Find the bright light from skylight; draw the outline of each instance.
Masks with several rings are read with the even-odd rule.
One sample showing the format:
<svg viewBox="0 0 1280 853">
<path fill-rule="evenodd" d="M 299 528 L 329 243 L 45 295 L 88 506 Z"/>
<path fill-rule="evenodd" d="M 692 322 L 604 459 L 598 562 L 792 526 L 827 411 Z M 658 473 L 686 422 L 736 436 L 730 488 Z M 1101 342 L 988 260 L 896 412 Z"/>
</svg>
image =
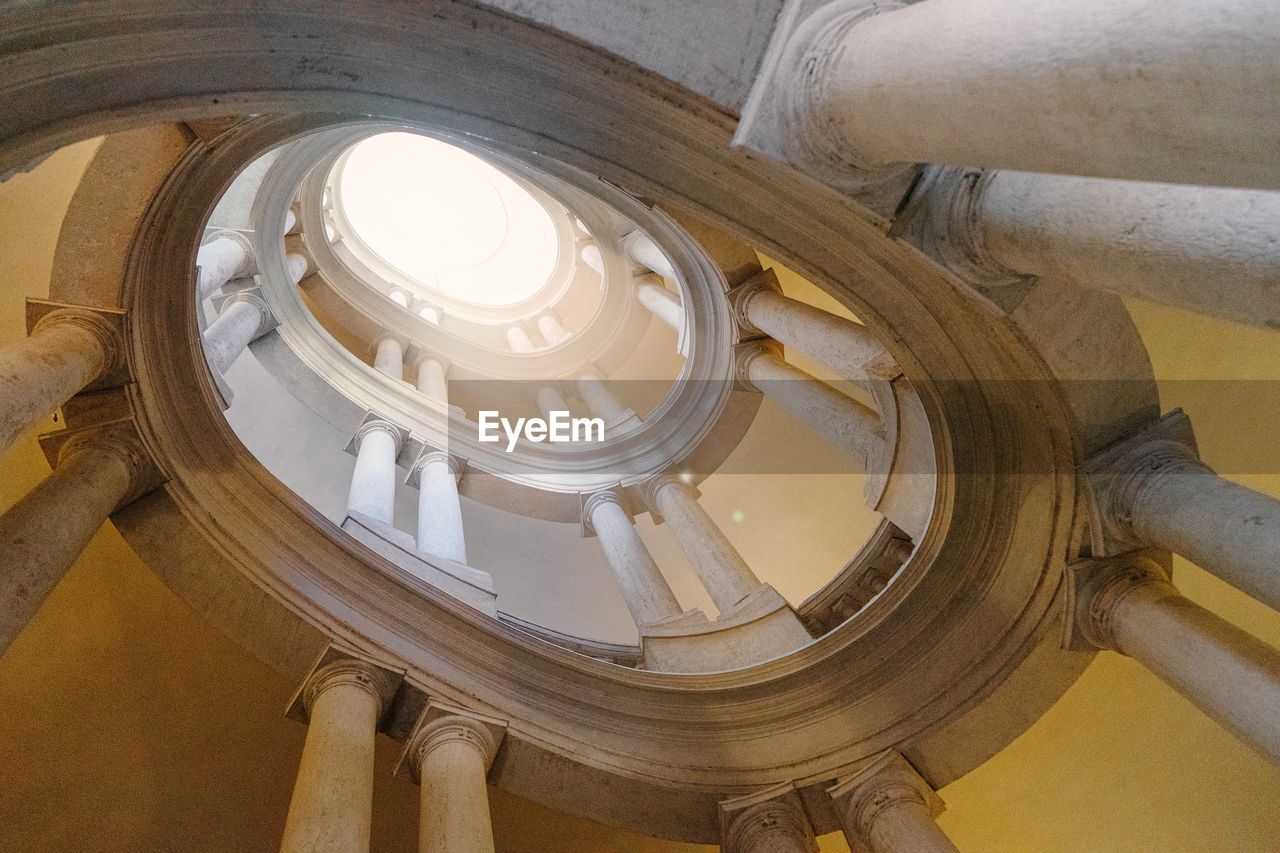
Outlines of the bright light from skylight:
<svg viewBox="0 0 1280 853">
<path fill-rule="evenodd" d="M 401 132 L 376 135 L 357 144 L 350 152 L 339 177 L 339 205 L 352 231 L 376 257 L 405 275 L 458 300 L 489 306 L 510 305 L 531 297 L 547 283 L 556 266 L 559 245 L 556 228 L 547 210 L 512 179 L 472 154 L 429 137 Z"/>
</svg>

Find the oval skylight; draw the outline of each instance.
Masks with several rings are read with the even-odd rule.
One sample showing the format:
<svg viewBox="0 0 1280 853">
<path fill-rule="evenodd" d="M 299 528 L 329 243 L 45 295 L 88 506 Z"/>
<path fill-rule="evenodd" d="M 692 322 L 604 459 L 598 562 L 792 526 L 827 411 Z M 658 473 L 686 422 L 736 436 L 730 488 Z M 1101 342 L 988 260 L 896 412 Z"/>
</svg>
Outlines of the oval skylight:
<svg viewBox="0 0 1280 853">
<path fill-rule="evenodd" d="M 549 213 L 534 197 L 504 173 L 466 151 L 429 137 L 402 132 L 375 135 L 356 144 L 344 158 L 336 183 L 339 214 L 356 239 L 374 258 L 424 287 L 460 301 L 487 306 L 513 305 L 534 296 L 549 280 L 556 267 L 559 249 L 557 230 Z"/>
</svg>

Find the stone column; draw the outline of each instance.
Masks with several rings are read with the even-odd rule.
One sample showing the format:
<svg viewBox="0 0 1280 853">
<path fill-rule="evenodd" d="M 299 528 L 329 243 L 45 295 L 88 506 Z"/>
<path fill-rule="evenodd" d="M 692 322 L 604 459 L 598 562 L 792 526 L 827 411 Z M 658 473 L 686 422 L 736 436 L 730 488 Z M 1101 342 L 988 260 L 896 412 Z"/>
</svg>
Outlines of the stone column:
<svg viewBox="0 0 1280 853">
<path fill-rule="evenodd" d="M 831 368 L 836 374 L 847 379 L 860 380 L 870 378 L 891 379 L 900 373 L 894 360 L 881 343 L 863 325 L 783 295 L 773 270 L 766 270 L 748 282 L 732 290 L 729 297 L 738 320 L 748 334 L 755 332 L 763 333 Z"/>
<path fill-rule="evenodd" d="M 389 673 L 364 661 L 346 659 L 327 664 L 311 674 L 301 696 L 309 725 L 281 845 L 281 853 L 362 853 L 369 851 L 374 779 L 374 758 L 377 727 L 395 692 L 397 679 Z"/>
<path fill-rule="evenodd" d="M 956 172 L 947 176 L 939 211 L 930 218 L 931 237 L 940 259 L 958 272 L 981 283 L 1001 283 L 1025 275 L 1144 298 L 1243 323 L 1280 328 L 1280 220 L 1280 193 L 1272 192 L 1134 182 L 992 170 Z"/>
<path fill-rule="evenodd" d="M 306 256 L 299 253 L 288 253 L 286 256 L 286 269 L 292 283 L 296 285 L 310 273 L 314 271 L 313 264 L 311 260 Z"/>
<path fill-rule="evenodd" d="M 431 400 L 448 405 L 448 387 L 446 377 L 447 370 L 443 362 L 431 354 L 418 359 L 416 370 L 416 386 L 419 391 Z"/>
<path fill-rule="evenodd" d="M 645 489 L 647 501 L 670 525 L 680 546 L 721 614 L 725 614 L 761 584 L 758 579 L 721 530 L 701 507 L 692 488 L 673 475 L 660 475 L 647 483 Z"/>
<path fill-rule="evenodd" d="M 783 360 L 774 346 L 766 344 L 745 345 L 739 348 L 737 370 L 740 381 L 757 389 L 781 405 L 822 437 L 861 462 L 869 472 L 880 454 L 885 437 L 879 416 L 875 411 Z"/>
<path fill-rule="evenodd" d="M 273 317 L 266 303 L 258 294 L 245 291 L 234 294 L 224 304 L 218 317 L 204 332 L 203 339 L 206 356 L 212 368 L 219 374 L 224 374 L 251 342 L 271 328 Z"/>
<path fill-rule="evenodd" d="M 623 239 L 622 246 L 625 257 L 633 264 L 646 268 L 664 278 L 675 281 L 677 277 L 674 268 L 669 260 L 652 239 L 642 231 L 637 230 L 629 233 Z"/>
<path fill-rule="evenodd" d="M 569 407 L 558 387 L 551 385 L 546 385 L 538 388 L 535 397 L 536 404 L 542 416 L 547 419 L 551 418 L 551 413 L 556 411 L 565 412 L 569 411 Z"/>
<path fill-rule="evenodd" d="M 608 388 L 600 374 L 592 368 L 586 368 L 581 373 L 577 382 L 579 391 L 592 415 L 603 418 L 606 424 L 619 421 L 627 416 L 630 411 Z"/>
<path fill-rule="evenodd" d="M 114 510 L 141 495 L 155 478 L 140 441 L 131 430 L 114 426 L 85 430 L 69 437 L 59 450 L 53 472 L 0 517 L 0 655 L 9 646 Z"/>
<path fill-rule="evenodd" d="M 389 335 L 383 335 L 377 339 L 375 344 L 374 367 L 377 371 L 394 379 L 403 380 L 403 347 L 400 341 Z"/>
<path fill-rule="evenodd" d="M 834 802 L 850 846 L 856 850 L 868 850 L 873 853 L 959 853 L 933 819 L 944 809 L 942 803 L 928 783 L 898 754 L 892 753 L 880 759 L 864 770 L 838 780 L 828 791 Z"/>
<path fill-rule="evenodd" d="M 216 233 L 215 237 L 198 248 L 196 262 L 198 269 L 197 292 L 199 301 L 207 298 L 228 281 L 250 275 L 255 268 L 251 244 L 247 238 L 237 232 L 224 232 Z"/>
<path fill-rule="evenodd" d="M 353 441 L 357 456 L 348 496 L 348 512 L 357 512 L 389 525 L 393 523 L 396 481 L 396 460 L 401 449 L 404 436 L 397 426 L 388 421 L 374 418 L 364 423 L 356 433 Z"/>
<path fill-rule="evenodd" d="M 1150 546 L 1173 551 L 1271 607 L 1280 611 L 1280 501 L 1221 478 L 1199 460 L 1189 420 L 1179 409 L 1164 418 L 1157 425 L 1089 460 L 1084 467 L 1086 492 L 1094 518 L 1094 555 L 1107 556 Z"/>
<path fill-rule="evenodd" d="M 502 731 L 501 724 L 474 716 L 458 709 L 443 709 L 432 704 L 428 707 L 406 747 L 402 760 L 415 780 L 421 785 L 419 853 L 493 853 L 494 845 L 485 777 L 495 757 Z"/>
<path fill-rule="evenodd" d="M 759 148 L 825 178 L 897 163 L 942 163 L 1152 181 L 1265 188 L 1280 188 L 1280 172 L 1275 167 L 1275 128 L 1280 120 L 1280 63 L 1280 21 L 1270 0 L 1171 0 L 1163 3 L 1119 4 L 1106 0 L 1025 0 L 932 0 L 911 4 L 853 1 L 830 4 L 804 21 L 787 43 L 779 66 L 753 91 L 753 101 L 779 111 L 778 150 Z M 750 131 L 742 141 L 755 148 Z"/>
<path fill-rule="evenodd" d="M 539 316 L 537 320 L 537 326 L 540 334 L 549 346 L 554 346 L 569 339 L 571 335 L 554 315 L 546 313 Z"/>
<path fill-rule="evenodd" d="M 506 333 L 508 344 L 513 353 L 530 353 L 536 351 L 536 347 L 526 331 L 521 327 L 517 325 L 513 325 L 507 328 Z"/>
<path fill-rule="evenodd" d="M 596 534 L 628 608 L 637 626 L 649 625 L 682 613 L 678 600 L 636 531 L 632 520 L 616 491 L 603 491 L 592 494 L 584 504 L 583 517 L 587 527 Z"/>
<path fill-rule="evenodd" d="M 414 465 L 419 489 L 417 549 L 425 554 L 433 555 L 466 564 L 467 559 L 463 524 L 457 482 L 462 473 L 462 462 L 444 451 L 431 451 L 423 454 Z"/>
<path fill-rule="evenodd" d="M 682 331 L 684 326 L 684 312 L 680 296 L 670 290 L 655 275 L 645 275 L 636 278 L 637 297 L 640 303 L 656 317 L 678 332 Z"/>
<path fill-rule="evenodd" d="M 9 446 L 15 439 L 84 388 L 123 364 L 123 342 L 118 326 L 102 315 L 88 309 L 62 308 L 48 313 L 35 324 L 29 337 L 0 350 L 0 451 Z"/>
<path fill-rule="evenodd" d="M 1073 568 L 1071 576 L 1074 623 L 1081 638 L 1097 648 L 1113 649 L 1133 658 L 1262 755 L 1280 765 L 1280 651 L 1180 596 L 1157 564 L 1141 555 L 1091 562 Z"/>
<path fill-rule="evenodd" d="M 819 849 L 799 798 L 792 787 L 788 785 L 766 791 L 756 796 L 752 795 L 721 803 L 721 850 L 725 853 L 818 853 Z"/>
</svg>

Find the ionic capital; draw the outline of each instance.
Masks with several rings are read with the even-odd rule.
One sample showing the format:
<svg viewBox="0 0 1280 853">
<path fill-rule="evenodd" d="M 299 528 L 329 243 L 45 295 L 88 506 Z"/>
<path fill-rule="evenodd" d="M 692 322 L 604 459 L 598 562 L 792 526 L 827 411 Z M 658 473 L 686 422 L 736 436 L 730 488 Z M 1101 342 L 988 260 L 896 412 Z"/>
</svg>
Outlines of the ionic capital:
<svg viewBox="0 0 1280 853">
<path fill-rule="evenodd" d="M 233 291 L 220 303 L 219 314 L 223 314 L 235 304 L 245 304 L 250 306 L 258 312 L 259 320 L 252 335 L 253 340 L 268 332 L 277 325 L 276 319 L 268 304 L 262 296 L 259 288 L 255 287 L 248 289 Z"/>
<path fill-rule="evenodd" d="M 721 803 L 721 849 L 727 853 L 756 853 L 760 851 L 795 853 L 817 853 L 818 847 L 810 824 L 798 795 L 792 785 L 784 784 L 765 791 Z"/>
<path fill-rule="evenodd" d="M 750 320 L 750 303 L 753 298 L 764 292 L 781 294 L 782 291 L 775 272 L 771 269 L 766 269 L 729 291 L 727 297 L 729 304 L 739 328 L 738 336 L 741 341 L 766 335 Z"/>
<path fill-rule="evenodd" d="M 904 804 L 913 803 L 924 807 L 935 817 L 943 811 L 943 803 L 931 787 L 899 753 L 893 752 L 885 755 L 862 770 L 837 780 L 827 792 L 835 804 L 854 853 L 863 853 L 870 849 L 866 845 L 873 825 L 886 810 Z"/>
<path fill-rule="evenodd" d="M 1176 594 L 1163 568 L 1148 555 L 1137 553 L 1113 558 L 1079 561 L 1068 567 L 1067 581 L 1068 585 L 1067 605 L 1070 609 L 1063 646 L 1072 650 L 1117 648 L 1114 630 L 1114 615 L 1118 606 L 1130 593 L 1144 586 L 1159 585 Z"/>
<path fill-rule="evenodd" d="M 388 419 L 371 411 L 366 413 L 365 417 L 353 434 L 345 449 L 349 453 L 356 455 L 365 437 L 376 432 L 384 432 L 391 436 L 395 443 L 395 453 L 397 458 L 402 451 L 409 436 L 409 430 Z"/>
<path fill-rule="evenodd" d="M 342 658 L 321 666 L 312 673 L 304 685 L 301 695 L 303 711 L 309 716 L 316 701 L 324 692 L 337 687 L 353 687 L 367 692 L 378 701 L 379 717 L 385 713 L 398 687 L 400 678 L 393 673 L 366 661 L 353 658 Z"/>
<path fill-rule="evenodd" d="M 631 514 L 619 490 L 610 488 L 592 493 L 584 498 L 582 502 L 581 519 L 585 535 L 591 535 L 595 533 L 592 521 L 592 517 L 595 510 L 606 504 L 614 504 L 619 506 L 630 518 Z"/>
<path fill-rule="evenodd" d="M 759 357 L 770 356 L 781 359 L 783 355 L 783 350 L 781 345 L 775 341 L 768 339 L 737 344 L 734 348 L 735 370 L 735 378 L 739 387 L 745 390 L 758 390 L 750 378 L 750 372 L 751 364 Z"/>
<path fill-rule="evenodd" d="M 1107 448 L 1081 465 L 1083 491 L 1089 512 L 1093 555 L 1099 557 L 1120 554 L 1147 546 L 1136 533 L 1133 526 L 1134 513 L 1146 488 L 1158 479 L 1195 470 L 1206 471 L 1210 470 L 1199 458 L 1194 435 L 1188 417 L 1178 408 L 1144 431 Z"/>
<path fill-rule="evenodd" d="M 156 465 L 141 439 L 133 421 L 125 419 L 74 430 L 64 430 L 48 433 L 40 437 L 42 449 L 54 468 L 58 468 L 85 454 L 105 455 L 121 463 L 128 472 L 128 489 L 117 505 L 123 507 L 163 484 L 165 477 Z"/>
<path fill-rule="evenodd" d="M 507 722 L 434 700 L 429 701 L 407 742 L 396 768 L 396 776 L 408 776 L 420 784 L 423 765 L 433 751 L 450 744 L 463 744 L 475 750 L 486 773 L 493 763 L 506 730 Z"/>
<path fill-rule="evenodd" d="M 76 306 L 52 307 L 53 303 L 30 300 L 28 304 L 28 312 L 51 308 L 37 318 L 30 327 L 30 335 L 34 336 L 59 327 L 72 327 L 90 333 L 101 352 L 102 365 L 97 374 L 95 381 L 122 370 L 125 365 L 125 349 L 123 331 L 123 317 L 121 313 Z"/>
<path fill-rule="evenodd" d="M 947 166 L 929 166 L 913 195 L 916 199 L 928 196 L 928 215 L 922 227 L 922 247 L 956 276 L 971 284 L 981 287 L 1002 286 L 1026 281 L 1030 278 L 1028 274 L 1009 268 L 993 257 L 986 246 L 982 216 L 982 205 L 985 192 L 997 174 L 997 170 Z"/>
<path fill-rule="evenodd" d="M 410 468 L 409 473 L 405 481 L 409 486 L 420 486 L 422 474 L 428 464 L 438 463 L 446 465 L 455 482 L 460 480 L 466 468 L 467 460 L 446 451 L 424 446 L 423 450 Z"/>
<path fill-rule="evenodd" d="M 651 514 L 657 519 L 659 515 L 657 495 L 666 487 L 674 487 L 680 489 L 696 500 L 700 494 L 692 482 L 690 477 L 673 472 L 665 472 L 655 475 L 643 483 L 640 488 L 641 495 Z"/>
</svg>

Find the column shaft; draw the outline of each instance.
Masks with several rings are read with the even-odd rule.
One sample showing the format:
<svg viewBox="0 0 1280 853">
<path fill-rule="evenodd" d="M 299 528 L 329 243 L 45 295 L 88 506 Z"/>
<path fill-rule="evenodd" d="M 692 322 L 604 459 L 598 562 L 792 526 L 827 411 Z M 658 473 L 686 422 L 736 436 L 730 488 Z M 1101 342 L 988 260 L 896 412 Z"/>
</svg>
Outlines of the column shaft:
<svg viewBox="0 0 1280 853">
<path fill-rule="evenodd" d="M 930 0 L 856 18 L 847 11 L 810 44 L 811 77 L 786 81 L 796 96 L 812 105 L 806 120 L 791 130 L 831 150 L 827 162 L 851 161 L 865 168 L 907 162 L 994 166 L 1021 170 L 1169 182 L 1268 188 L 1280 188 L 1280 172 L 1275 169 L 1275 128 L 1280 121 L 1280 21 L 1270 0 L 1178 0 L 1116 4 L 1110 0 Z"/>
<path fill-rule="evenodd" d="M 680 546 L 718 609 L 723 615 L 759 586 L 760 582 L 724 534 L 702 508 L 688 488 L 674 479 L 663 479 L 654 488 L 654 501 L 658 510 L 670 525 Z"/>
<path fill-rule="evenodd" d="M 426 457 L 420 467 L 417 548 L 423 553 L 441 557 L 465 564 L 467 560 L 464 531 L 456 477 L 450 460 L 445 453 L 434 453 Z"/>
<path fill-rule="evenodd" d="M 112 339 L 100 328 L 91 326 L 92 320 L 81 322 L 70 315 L 56 312 L 37 325 L 30 337 L 0 350 L 0 450 L 6 448 L 23 432 L 30 428 L 104 373 L 114 357 Z"/>
<path fill-rule="evenodd" d="M 448 404 L 448 390 L 445 367 L 439 360 L 431 357 L 425 357 L 419 360 L 417 367 L 417 378 L 416 385 L 418 390 L 430 399 L 444 404 Z"/>
<path fill-rule="evenodd" d="M 937 824 L 926 804 L 914 800 L 904 799 L 895 801 L 878 812 L 868 827 L 866 837 L 873 853 L 949 853 L 958 853 L 958 850 Z"/>
<path fill-rule="evenodd" d="M 772 289 L 763 288 L 751 294 L 744 305 L 744 311 L 750 323 L 771 337 L 829 367 L 840 376 L 849 379 L 865 379 L 869 374 L 882 376 L 891 371 L 894 361 L 881 343 L 862 325 L 786 296 Z"/>
<path fill-rule="evenodd" d="M 79 448 L 70 447 L 53 472 L 0 517 L 0 561 L 4 567 L 0 580 L 0 655 L 10 645 L 109 516 L 131 490 L 133 470 L 126 455 L 114 447 L 87 442 Z"/>
<path fill-rule="evenodd" d="M 1141 297 L 1236 321 L 1267 327 L 1280 326 L 1280 208 L 1280 193 L 1133 182 L 1001 171 L 983 177 L 974 207 L 982 248 L 1000 266 L 1012 271 L 1072 283 L 1083 287 Z"/>
<path fill-rule="evenodd" d="M 395 476 L 397 449 L 397 438 L 389 429 L 373 428 L 364 433 L 360 439 L 348 497 L 348 510 L 358 512 L 389 525 L 393 523 L 396 485 Z"/>
<path fill-rule="evenodd" d="M 623 416 L 627 410 L 625 405 L 611 392 L 600 375 L 593 370 L 585 370 L 580 376 L 577 383 L 581 395 L 592 415 L 602 418 L 608 423 Z"/>
<path fill-rule="evenodd" d="M 562 325 L 557 318 L 549 314 L 544 314 L 538 317 L 537 324 L 539 332 L 549 346 L 554 346 L 568 339 L 571 335 Z"/>
<path fill-rule="evenodd" d="M 420 780 L 420 853 L 494 853 L 494 844 L 486 785 L 487 768 L 492 758 L 491 740 L 484 742 L 472 723 L 455 724 L 447 717 L 432 725 L 441 727 L 438 734 L 421 747 Z M 456 733 L 446 732 L 451 727 L 459 729 Z"/>
<path fill-rule="evenodd" d="M 878 413 L 771 353 L 763 353 L 752 358 L 747 367 L 749 381 L 765 395 L 775 400 L 819 435 L 861 462 L 865 469 L 876 455 L 884 438 Z"/>
<path fill-rule="evenodd" d="M 659 319 L 678 332 L 684 326 L 684 314 L 681 300 L 679 296 L 657 281 L 640 278 L 637 283 L 637 296 L 640 303 Z"/>
<path fill-rule="evenodd" d="M 547 385 L 538 388 L 535 402 L 542 416 L 547 419 L 551 418 L 551 413 L 557 411 L 564 412 L 569 411 L 568 404 L 556 386 Z"/>
<path fill-rule="evenodd" d="M 399 341 L 391 337 L 383 337 L 377 341 L 374 360 L 374 366 L 377 371 L 397 380 L 403 379 L 403 347 Z"/>
<path fill-rule="evenodd" d="M 678 600 L 636 531 L 631 520 L 616 499 L 602 499 L 589 502 L 588 507 L 590 523 L 596 534 L 621 591 L 625 602 L 637 626 L 648 625 L 679 614 L 681 610 Z"/>
<path fill-rule="evenodd" d="M 376 731 L 385 700 L 379 694 L 378 675 L 360 672 L 361 664 L 343 661 L 327 672 L 322 669 L 316 676 L 328 680 L 309 702 L 309 725 L 282 840 L 281 853 L 367 853 L 370 846 Z"/>
<path fill-rule="evenodd" d="M 1144 582 L 1116 581 L 1123 585 L 1100 609 L 1102 642 L 1135 659 L 1251 747 L 1280 764 L 1280 726 L 1277 715 L 1280 704 L 1280 652 L 1181 596 L 1169 582 L 1149 576 Z"/>
<path fill-rule="evenodd" d="M 252 268 L 252 257 L 246 240 L 227 236 L 219 236 L 199 247 L 197 254 L 197 264 L 199 268 L 197 287 L 198 299 L 203 300 L 211 295 L 229 280 L 248 275 Z"/>
<path fill-rule="evenodd" d="M 219 373 L 225 373 L 255 337 L 264 324 L 263 308 L 253 299 L 231 299 L 224 307 L 221 314 L 205 331 L 203 337 L 204 348 L 211 367 Z"/>
<path fill-rule="evenodd" d="M 1271 607 L 1280 611 L 1280 501 L 1226 480 L 1203 465 L 1173 463 L 1147 475 L 1133 494 L 1128 506 L 1132 531 L 1142 540 L 1177 553 Z"/>
<path fill-rule="evenodd" d="M 508 343 L 511 350 L 516 353 L 529 353 L 533 352 L 537 349 L 528 334 L 522 327 L 516 326 L 512 326 L 507 328 L 506 335 Z"/>
<path fill-rule="evenodd" d="M 677 277 L 674 268 L 668 259 L 654 241 L 641 231 L 633 231 L 626 236 L 623 241 L 623 248 L 626 258 L 633 263 L 646 268 L 660 276 L 675 281 Z"/>
</svg>

